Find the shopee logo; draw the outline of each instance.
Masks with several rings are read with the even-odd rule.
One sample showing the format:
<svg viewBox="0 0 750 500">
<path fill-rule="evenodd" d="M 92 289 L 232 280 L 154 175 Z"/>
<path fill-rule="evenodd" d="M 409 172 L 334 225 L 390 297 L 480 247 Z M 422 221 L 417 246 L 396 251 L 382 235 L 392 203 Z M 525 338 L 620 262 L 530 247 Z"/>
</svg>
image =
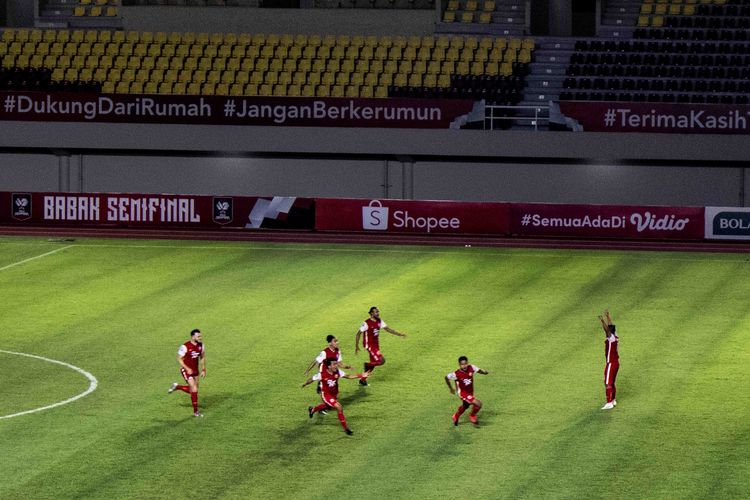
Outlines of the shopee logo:
<svg viewBox="0 0 750 500">
<path fill-rule="evenodd" d="M 366 230 L 388 230 L 388 215 L 389 211 L 388 207 L 383 207 L 381 202 L 378 200 L 372 200 L 368 206 L 362 207 L 362 227 Z"/>
</svg>

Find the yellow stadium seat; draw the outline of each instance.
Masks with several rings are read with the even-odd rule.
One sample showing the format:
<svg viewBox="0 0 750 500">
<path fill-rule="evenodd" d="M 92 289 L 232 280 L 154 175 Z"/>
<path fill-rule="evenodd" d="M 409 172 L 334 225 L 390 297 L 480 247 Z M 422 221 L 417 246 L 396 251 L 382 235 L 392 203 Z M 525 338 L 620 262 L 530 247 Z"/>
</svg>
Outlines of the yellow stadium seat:
<svg viewBox="0 0 750 500">
<path fill-rule="evenodd" d="M 651 26 L 654 27 L 662 27 L 664 23 L 664 18 L 661 16 L 654 16 L 651 20 Z"/>
<path fill-rule="evenodd" d="M 388 91 L 387 87 L 383 86 L 379 86 L 375 88 L 374 97 L 377 98 L 387 98 L 388 96 Z"/>
<path fill-rule="evenodd" d="M 83 6 L 77 6 L 74 8 L 73 15 L 75 17 L 82 17 L 86 15 L 86 8 Z"/>
<path fill-rule="evenodd" d="M 360 86 L 360 90 L 359 95 L 362 98 L 372 98 L 374 95 L 374 87 L 372 86 L 366 85 L 361 87 Z"/>
<path fill-rule="evenodd" d="M 479 14 L 478 21 L 481 24 L 487 24 L 491 23 L 491 14 L 488 12 L 483 12 Z"/>
<path fill-rule="evenodd" d="M 490 12 L 495 11 L 496 7 L 496 3 L 495 0 L 485 0 L 483 3 L 482 10 L 486 12 Z"/>
<path fill-rule="evenodd" d="M 229 85 L 225 83 L 220 83 L 216 85 L 216 87 L 215 94 L 221 96 L 225 96 L 229 95 Z"/>
<path fill-rule="evenodd" d="M 158 92 L 158 87 L 159 83 L 155 81 L 148 81 L 144 86 L 144 93 L 147 94 L 157 94 Z"/>
<path fill-rule="evenodd" d="M 252 96 L 257 96 L 259 93 L 259 85 L 257 84 L 250 83 L 245 86 L 245 95 Z"/>
<path fill-rule="evenodd" d="M 423 81 L 423 85 L 424 87 L 433 88 L 437 87 L 437 78 L 435 74 L 428 74 L 424 76 Z"/>
<path fill-rule="evenodd" d="M 447 4 L 446 10 L 449 11 L 454 11 L 458 10 L 459 6 L 459 1 L 457 0 L 449 0 Z"/>
<path fill-rule="evenodd" d="M 465 6 L 465 10 L 468 11 L 476 11 L 477 9 L 477 0 L 467 0 Z"/>
<path fill-rule="evenodd" d="M 114 82 L 108 81 L 107 82 L 103 82 L 102 87 L 102 93 L 109 94 L 111 94 L 115 93 L 115 86 Z"/>
<path fill-rule="evenodd" d="M 443 22 L 446 23 L 450 23 L 455 22 L 456 18 L 455 13 L 454 11 L 445 11 L 443 15 Z"/>
</svg>

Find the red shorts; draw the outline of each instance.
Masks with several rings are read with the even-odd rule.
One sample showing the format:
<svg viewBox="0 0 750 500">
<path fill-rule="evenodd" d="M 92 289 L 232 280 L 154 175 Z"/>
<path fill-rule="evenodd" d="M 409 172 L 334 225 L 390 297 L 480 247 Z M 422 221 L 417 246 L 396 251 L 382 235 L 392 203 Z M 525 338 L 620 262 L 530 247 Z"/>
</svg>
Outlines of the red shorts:
<svg viewBox="0 0 750 500">
<path fill-rule="evenodd" d="M 188 381 L 189 378 L 193 378 L 197 380 L 199 375 L 199 373 L 196 369 L 192 375 L 188 375 L 186 370 L 183 368 L 181 368 L 180 371 L 185 381 Z"/>
<path fill-rule="evenodd" d="M 374 364 L 377 365 L 382 364 L 383 358 L 383 357 L 379 349 L 375 350 L 370 350 L 368 347 L 368 351 L 370 358 L 370 364 Z"/>
<path fill-rule="evenodd" d="M 459 394 L 460 399 L 461 399 L 467 403 L 472 404 L 473 404 L 476 398 L 475 398 L 473 394 L 463 395 L 465 394 Z"/>
<path fill-rule="evenodd" d="M 328 395 L 324 393 L 321 393 L 321 399 L 322 399 L 324 403 L 330 407 L 334 407 L 337 403 L 337 398 L 334 396 Z"/>
<path fill-rule="evenodd" d="M 606 363 L 605 367 L 604 376 L 604 381 L 605 385 L 610 385 L 614 386 L 617 374 L 619 370 L 619 363 Z"/>
</svg>

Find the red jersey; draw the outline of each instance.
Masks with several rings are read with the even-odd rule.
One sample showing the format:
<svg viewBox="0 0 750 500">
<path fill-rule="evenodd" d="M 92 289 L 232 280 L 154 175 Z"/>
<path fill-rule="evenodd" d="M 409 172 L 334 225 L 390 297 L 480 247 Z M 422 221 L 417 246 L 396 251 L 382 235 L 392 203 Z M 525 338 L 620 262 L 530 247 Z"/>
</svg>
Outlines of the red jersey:
<svg viewBox="0 0 750 500">
<path fill-rule="evenodd" d="M 198 373 L 199 359 L 204 355 L 204 348 L 202 343 L 198 343 L 197 345 L 193 344 L 191 340 L 179 347 L 178 354 L 184 362 L 194 373 Z"/>
<path fill-rule="evenodd" d="M 373 351 L 379 351 L 379 331 L 386 328 L 387 324 L 381 320 L 376 320 L 372 318 L 369 318 L 361 325 L 359 331 L 364 333 L 363 345 L 367 349 Z"/>
<path fill-rule="evenodd" d="M 610 334 L 605 340 L 605 358 L 607 363 L 619 364 L 619 355 L 618 351 L 619 337 L 614 334 Z"/>
<path fill-rule="evenodd" d="M 340 362 L 342 357 L 341 354 L 340 349 L 333 350 L 330 346 L 321 351 L 315 361 L 320 364 L 322 369 L 324 360 L 327 359 L 338 361 Z"/>
<path fill-rule="evenodd" d="M 462 398 L 473 395 L 473 375 L 480 370 L 476 365 L 469 365 L 466 371 L 459 369 L 448 374 L 447 378 L 451 380 L 455 380 L 458 382 L 459 396 Z"/>
<path fill-rule="evenodd" d="M 345 374 L 343 371 L 339 370 L 331 374 L 328 369 L 324 369 L 313 376 L 313 380 L 322 382 L 320 383 L 323 395 L 336 400 L 338 393 L 338 379 Z"/>
</svg>

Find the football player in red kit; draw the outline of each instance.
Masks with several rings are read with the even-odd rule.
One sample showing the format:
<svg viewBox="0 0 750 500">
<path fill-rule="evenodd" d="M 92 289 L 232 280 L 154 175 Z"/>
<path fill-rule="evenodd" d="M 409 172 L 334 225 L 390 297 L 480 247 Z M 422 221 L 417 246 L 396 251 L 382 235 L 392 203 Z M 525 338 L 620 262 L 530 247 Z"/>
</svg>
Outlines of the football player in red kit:
<svg viewBox="0 0 750 500">
<path fill-rule="evenodd" d="M 325 338 L 329 345 L 325 349 L 321 351 L 319 355 L 314 359 L 305 372 L 305 376 L 310 372 L 317 363 L 319 366 L 319 371 L 323 369 L 323 361 L 326 359 L 333 359 L 339 362 L 339 367 L 346 369 L 352 369 L 352 366 L 341 363 L 342 357 L 339 347 L 339 340 L 333 335 L 329 335 Z"/>
<path fill-rule="evenodd" d="M 604 378 L 606 402 L 601 409 L 606 410 L 613 409 L 617 404 L 616 399 L 616 389 L 615 382 L 617 374 L 619 370 L 619 355 L 618 351 L 619 339 L 615 325 L 613 322 L 609 311 L 605 311 L 603 316 L 598 317 L 605 333 L 605 363 Z"/>
<path fill-rule="evenodd" d="M 378 307 L 374 306 L 369 309 L 370 318 L 366 319 L 357 331 L 355 343 L 355 356 L 359 351 L 360 337 L 363 337 L 363 346 L 369 353 L 370 360 L 364 364 L 364 372 L 371 372 L 377 366 L 385 364 L 385 359 L 380 351 L 379 344 L 379 332 L 383 330 L 400 337 L 406 337 L 406 334 L 401 333 L 389 327 L 380 317 L 380 312 Z M 366 380 L 360 380 L 360 385 L 367 386 L 368 384 Z"/>
<path fill-rule="evenodd" d="M 311 419 L 315 413 L 330 408 L 336 409 L 339 420 L 347 436 L 354 434 L 349 428 L 345 417 L 343 411 L 342 405 L 337 401 L 338 393 L 338 378 L 357 379 L 365 380 L 369 373 L 353 375 L 349 375 L 340 370 L 337 361 L 332 359 L 325 359 L 321 371 L 310 378 L 302 385 L 302 389 L 314 381 L 320 381 L 322 403 L 314 407 L 310 406 L 307 410 Z"/>
<path fill-rule="evenodd" d="M 204 416 L 198 411 L 199 363 L 199 359 L 201 365 L 200 376 L 205 379 L 206 373 L 205 351 L 202 341 L 202 335 L 200 329 L 193 329 L 190 334 L 190 340 L 180 346 L 178 351 L 177 360 L 180 365 L 180 371 L 184 380 L 186 381 L 188 385 L 178 385 L 178 383 L 173 383 L 167 393 L 173 393 L 176 389 L 190 394 L 195 417 L 200 417 Z"/>
<path fill-rule="evenodd" d="M 454 394 L 458 391 L 459 396 L 462 401 L 462 405 L 458 407 L 456 412 L 452 417 L 452 421 L 457 427 L 459 418 L 469 407 L 473 407 L 468 419 L 474 424 L 478 424 L 477 419 L 477 414 L 482 407 L 482 402 L 474 397 L 474 389 L 473 378 L 476 373 L 486 375 L 490 372 L 481 369 L 474 365 L 470 365 L 466 356 L 458 357 L 459 369 L 446 375 L 445 380 L 451 393 Z M 452 382 L 452 380 L 455 385 L 455 390 Z"/>
</svg>

